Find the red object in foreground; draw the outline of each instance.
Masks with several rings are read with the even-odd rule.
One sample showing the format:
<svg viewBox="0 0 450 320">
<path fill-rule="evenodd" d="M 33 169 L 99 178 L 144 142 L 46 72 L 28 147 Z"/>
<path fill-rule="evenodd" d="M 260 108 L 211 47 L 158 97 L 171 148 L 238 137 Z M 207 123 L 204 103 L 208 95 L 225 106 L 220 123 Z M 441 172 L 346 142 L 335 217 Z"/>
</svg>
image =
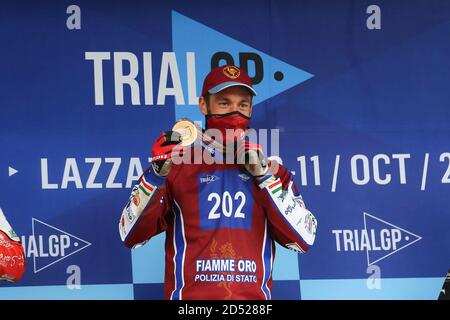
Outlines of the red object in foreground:
<svg viewBox="0 0 450 320">
<path fill-rule="evenodd" d="M 19 281 L 22 277 L 25 271 L 25 259 L 24 250 L 21 243 L 17 241 L 10 239 L 6 233 L 0 230 L 0 280 Z"/>
</svg>

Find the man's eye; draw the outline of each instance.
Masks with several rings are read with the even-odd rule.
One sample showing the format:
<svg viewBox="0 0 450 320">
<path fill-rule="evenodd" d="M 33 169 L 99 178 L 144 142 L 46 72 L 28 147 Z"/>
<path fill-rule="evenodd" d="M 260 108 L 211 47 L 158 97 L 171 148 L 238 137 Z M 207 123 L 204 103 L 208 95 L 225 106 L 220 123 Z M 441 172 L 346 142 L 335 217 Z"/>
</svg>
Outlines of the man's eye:
<svg viewBox="0 0 450 320">
<path fill-rule="evenodd" d="M 240 107 L 243 108 L 247 108 L 250 106 L 247 104 L 241 104 Z"/>
<path fill-rule="evenodd" d="M 219 105 L 224 106 L 228 105 L 228 103 L 226 102 L 219 102 Z"/>
</svg>

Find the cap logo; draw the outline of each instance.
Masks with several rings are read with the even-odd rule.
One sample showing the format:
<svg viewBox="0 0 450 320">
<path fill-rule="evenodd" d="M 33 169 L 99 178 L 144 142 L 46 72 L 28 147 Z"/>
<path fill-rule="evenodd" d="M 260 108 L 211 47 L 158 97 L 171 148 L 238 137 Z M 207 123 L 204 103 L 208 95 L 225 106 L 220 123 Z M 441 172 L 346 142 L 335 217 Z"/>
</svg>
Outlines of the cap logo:
<svg viewBox="0 0 450 320">
<path fill-rule="evenodd" d="M 236 67 L 232 66 L 228 66 L 224 68 L 223 67 L 223 72 L 225 75 L 226 76 L 232 79 L 235 79 L 239 77 L 240 75 L 240 70 Z"/>
</svg>

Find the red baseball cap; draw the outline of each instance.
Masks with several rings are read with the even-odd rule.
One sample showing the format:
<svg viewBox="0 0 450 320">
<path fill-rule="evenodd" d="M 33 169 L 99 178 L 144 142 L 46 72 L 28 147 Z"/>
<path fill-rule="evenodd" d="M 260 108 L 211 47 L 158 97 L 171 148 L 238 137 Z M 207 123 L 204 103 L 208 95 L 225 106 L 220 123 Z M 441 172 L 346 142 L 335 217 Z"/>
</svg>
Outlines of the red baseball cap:
<svg viewBox="0 0 450 320">
<path fill-rule="evenodd" d="M 234 86 L 243 86 L 250 90 L 253 95 L 257 94 L 253 88 L 251 79 L 245 71 L 233 65 L 227 65 L 218 67 L 210 71 L 210 72 L 206 77 L 203 84 L 202 92 L 202 96 L 204 96 L 208 93 L 213 94 L 217 93 L 229 87 Z"/>
</svg>

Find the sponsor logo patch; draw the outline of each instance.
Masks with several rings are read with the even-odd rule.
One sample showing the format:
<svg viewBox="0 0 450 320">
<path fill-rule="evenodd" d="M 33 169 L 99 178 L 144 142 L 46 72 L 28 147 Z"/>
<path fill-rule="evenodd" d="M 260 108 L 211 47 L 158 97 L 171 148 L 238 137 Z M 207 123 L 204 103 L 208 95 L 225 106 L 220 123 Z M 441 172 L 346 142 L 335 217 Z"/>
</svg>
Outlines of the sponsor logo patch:
<svg viewBox="0 0 450 320">
<path fill-rule="evenodd" d="M 296 243 L 290 243 L 286 244 L 286 246 L 287 248 L 296 252 L 304 253 L 304 250 Z"/>
<path fill-rule="evenodd" d="M 218 176 L 214 175 L 208 175 L 205 177 L 201 177 L 200 179 L 200 183 L 204 183 L 208 184 L 212 182 L 214 182 L 220 179 Z"/>
<path fill-rule="evenodd" d="M 240 75 L 240 70 L 236 67 L 232 66 L 228 66 L 224 68 L 223 67 L 223 72 L 225 75 L 226 76 L 232 79 L 235 79 L 239 77 Z"/>
<path fill-rule="evenodd" d="M 238 175 L 241 179 L 242 181 L 246 182 L 251 178 L 246 174 L 243 173 Z"/>
</svg>

